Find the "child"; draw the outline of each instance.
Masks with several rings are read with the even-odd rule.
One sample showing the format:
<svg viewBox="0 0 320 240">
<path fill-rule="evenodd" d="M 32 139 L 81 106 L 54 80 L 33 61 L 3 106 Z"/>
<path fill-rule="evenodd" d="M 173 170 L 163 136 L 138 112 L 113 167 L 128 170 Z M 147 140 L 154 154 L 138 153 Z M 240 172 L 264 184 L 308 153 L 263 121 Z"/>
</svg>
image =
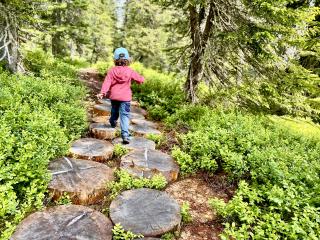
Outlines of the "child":
<svg viewBox="0 0 320 240">
<path fill-rule="evenodd" d="M 130 68 L 128 66 L 130 62 L 130 57 L 127 49 L 123 48 L 117 48 L 114 53 L 114 58 L 115 66 L 109 70 L 102 86 L 101 93 L 96 96 L 100 99 L 104 97 L 110 98 L 112 107 L 111 112 L 111 116 L 109 120 L 112 127 L 116 127 L 120 112 L 121 137 L 122 135 L 124 145 L 129 143 L 129 127 L 130 107 L 130 103 L 132 99 L 131 82 L 133 80 L 140 84 L 144 82 L 144 78 L 136 72 Z"/>
</svg>

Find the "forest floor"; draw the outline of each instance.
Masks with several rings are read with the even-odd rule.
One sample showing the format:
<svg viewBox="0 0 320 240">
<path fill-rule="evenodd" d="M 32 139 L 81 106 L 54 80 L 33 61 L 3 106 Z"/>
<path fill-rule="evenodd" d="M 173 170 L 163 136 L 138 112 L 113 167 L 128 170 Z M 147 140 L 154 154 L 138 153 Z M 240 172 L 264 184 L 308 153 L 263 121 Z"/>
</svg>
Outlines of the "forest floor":
<svg viewBox="0 0 320 240">
<path fill-rule="evenodd" d="M 228 182 L 226 175 L 222 173 L 210 176 L 209 174 L 199 173 L 192 176 L 186 177 L 179 177 L 178 180 L 168 185 L 165 191 L 173 197 L 180 204 L 187 202 L 190 206 L 190 211 L 192 218 L 191 222 L 182 226 L 180 234 L 179 240 L 213 240 L 220 239 L 219 235 L 223 230 L 223 226 L 221 220 L 213 213 L 208 204 L 208 198 L 219 198 L 228 201 L 233 195 L 236 187 Z M 94 69 L 83 69 L 79 74 L 80 78 L 90 90 L 90 98 L 87 100 L 93 104 L 96 100 L 95 95 L 100 91 L 103 80 L 103 77 Z M 158 149 L 169 154 L 170 154 L 172 146 L 177 143 L 175 139 L 175 132 L 165 131 L 160 122 L 160 127 L 162 132 L 168 140 Z M 102 211 L 108 203 L 103 201 L 102 204 L 90 206 L 95 209 Z M 106 164 L 111 167 L 116 167 L 117 163 L 111 162 Z"/>
</svg>

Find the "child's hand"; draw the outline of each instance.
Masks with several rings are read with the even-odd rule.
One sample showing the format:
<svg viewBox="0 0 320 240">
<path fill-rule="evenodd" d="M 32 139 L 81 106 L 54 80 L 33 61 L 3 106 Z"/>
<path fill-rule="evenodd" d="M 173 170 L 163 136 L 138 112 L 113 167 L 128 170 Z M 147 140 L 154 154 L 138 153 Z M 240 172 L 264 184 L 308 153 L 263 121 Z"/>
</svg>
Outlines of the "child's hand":
<svg viewBox="0 0 320 240">
<path fill-rule="evenodd" d="M 96 95 L 98 99 L 102 99 L 104 96 L 105 95 L 101 93 Z"/>
</svg>

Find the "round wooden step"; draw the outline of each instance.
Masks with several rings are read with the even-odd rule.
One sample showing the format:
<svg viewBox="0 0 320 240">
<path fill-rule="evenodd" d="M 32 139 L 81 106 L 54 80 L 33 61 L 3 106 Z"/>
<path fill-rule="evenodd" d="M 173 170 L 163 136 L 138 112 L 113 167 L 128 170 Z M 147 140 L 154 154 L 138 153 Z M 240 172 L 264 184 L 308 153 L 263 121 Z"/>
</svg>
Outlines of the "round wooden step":
<svg viewBox="0 0 320 240">
<path fill-rule="evenodd" d="M 20 223 L 10 239 L 13 240 L 26 240 L 30 239 L 35 240 L 41 240 L 48 239 L 52 240 L 71 239 L 83 239 L 108 240 L 112 240 L 112 230 L 113 226 L 111 221 L 101 213 L 90 208 L 78 205 L 66 205 L 50 208 L 44 211 L 34 213 L 30 215 Z"/>
<path fill-rule="evenodd" d="M 93 117 L 91 120 L 92 122 L 97 123 L 106 123 L 106 125 L 109 121 L 108 122 L 109 118 L 110 117 L 104 116 L 95 116 L 97 117 Z"/>
<path fill-rule="evenodd" d="M 135 150 L 122 157 L 120 165 L 121 169 L 128 171 L 132 175 L 137 177 L 141 177 L 150 178 L 156 174 L 162 174 L 166 179 L 169 182 L 175 181 L 177 179 L 179 172 L 179 166 L 175 162 L 171 156 L 160 151 L 156 150 L 151 150 L 146 149 L 142 150 Z"/>
<path fill-rule="evenodd" d="M 130 190 L 122 193 L 110 204 L 110 217 L 114 224 L 120 223 L 126 231 L 131 231 L 136 234 L 141 234 L 146 237 L 151 237 L 158 236 L 173 230 L 180 225 L 181 220 L 180 207 L 176 201 L 164 192 L 144 188 L 140 189 Z"/>
<path fill-rule="evenodd" d="M 145 149 L 145 148 L 149 149 L 154 150 L 156 146 L 155 142 L 152 141 L 148 139 L 141 137 L 131 137 L 130 139 L 130 143 L 128 144 L 122 144 L 122 138 L 117 138 L 112 141 L 113 144 L 121 144 L 125 147 L 131 150 L 141 149 Z"/>
<path fill-rule="evenodd" d="M 92 161 L 71 159 L 72 158 L 63 157 L 49 163 L 49 169 L 52 175 L 52 179 L 49 184 L 48 188 L 51 193 L 54 200 L 58 200 L 64 193 L 68 193 L 72 203 L 77 204 L 87 205 L 96 203 L 103 199 L 106 193 L 106 184 L 113 180 L 113 172 L 110 168 L 103 164 Z"/>
<path fill-rule="evenodd" d="M 131 122 L 133 119 L 140 119 L 144 120 L 145 118 L 145 116 L 141 114 L 131 112 L 130 115 Z"/>
<path fill-rule="evenodd" d="M 97 116 L 110 116 L 111 114 L 111 106 L 106 105 L 102 104 L 96 104 L 98 105 L 94 105 L 93 109 L 93 113 Z"/>
<path fill-rule="evenodd" d="M 147 114 L 146 110 L 143 109 L 139 107 L 132 105 L 131 106 L 131 113 L 139 114 L 144 116 L 148 115 Z"/>
<path fill-rule="evenodd" d="M 109 140 L 116 138 L 117 134 L 117 129 L 112 127 L 111 126 L 108 122 L 108 124 L 104 123 L 92 123 L 90 126 L 90 130 L 94 137 L 98 139 L 102 139 Z"/>
<path fill-rule="evenodd" d="M 92 138 L 85 138 L 77 140 L 73 143 L 70 149 L 70 153 L 74 158 L 78 158 L 87 160 L 91 160 L 99 162 L 103 162 L 111 158 L 113 153 L 113 148 L 114 148 L 112 144 L 103 140 L 96 139 Z"/>
<path fill-rule="evenodd" d="M 133 119 L 131 120 L 132 124 L 138 125 L 143 127 L 156 128 L 159 126 L 155 123 L 151 121 L 140 119 Z"/>
<path fill-rule="evenodd" d="M 100 99 L 98 100 L 99 104 L 108 105 L 106 106 L 111 106 L 111 100 L 109 99 Z"/>
<path fill-rule="evenodd" d="M 129 126 L 129 129 L 133 132 L 137 134 L 142 135 L 153 134 L 160 135 L 161 133 L 160 131 L 152 127 L 151 127 L 144 125 L 139 125 L 133 124 Z"/>
</svg>

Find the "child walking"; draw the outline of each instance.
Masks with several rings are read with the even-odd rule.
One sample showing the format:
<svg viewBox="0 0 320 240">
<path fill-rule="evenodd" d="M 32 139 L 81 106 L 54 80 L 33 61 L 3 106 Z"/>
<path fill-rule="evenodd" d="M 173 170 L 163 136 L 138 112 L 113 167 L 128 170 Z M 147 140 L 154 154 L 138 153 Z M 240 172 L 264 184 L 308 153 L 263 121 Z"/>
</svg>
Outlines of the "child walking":
<svg viewBox="0 0 320 240">
<path fill-rule="evenodd" d="M 131 82 L 135 81 L 139 84 L 144 83 L 144 77 L 140 75 L 129 67 L 130 59 L 129 52 L 124 48 L 117 48 L 114 53 L 114 58 L 115 66 L 109 70 L 102 86 L 101 92 L 96 96 L 99 98 L 108 97 L 111 101 L 112 108 L 111 111 L 111 116 L 109 120 L 111 126 L 115 128 L 120 114 L 121 136 L 124 144 L 128 144 L 130 142 L 129 137 L 130 106 L 130 104 L 132 99 Z"/>
</svg>

